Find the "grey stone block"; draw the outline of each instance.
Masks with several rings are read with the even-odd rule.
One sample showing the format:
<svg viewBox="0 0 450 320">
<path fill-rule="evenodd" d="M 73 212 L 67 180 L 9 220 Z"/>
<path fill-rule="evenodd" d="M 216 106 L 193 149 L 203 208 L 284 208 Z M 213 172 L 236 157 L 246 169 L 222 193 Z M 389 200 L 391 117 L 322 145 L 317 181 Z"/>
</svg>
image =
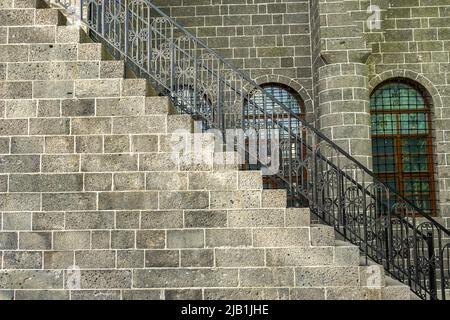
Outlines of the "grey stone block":
<svg viewBox="0 0 450 320">
<path fill-rule="evenodd" d="M 7 135 L 28 135 L 27 120 L 18 120 L 0 119 L 0 135 L 4 136 Z"/>
<path fill-rule="evenodd" d="M 204 289 L 204 296 L 205 300 L 285 300 L 289 299 L 289 289 L 282 289 L 278 288 L 274 289 L 270 288 L 240 288 L 236 289 L 235 288 L 231 289 Z"/>
<path fill-rule="evenodd" d="M 260 190 L 263 188 L 262 181 L 262 175 L 260 171 L 239 171 L 238 174 L 238 186 L 239 190 Z"/>
<path fill-rule="evenodd" d="M 68 290 L 17 290 L 15 296 L 15 300 L 69 300 L 70 295 Z"/>
<path fill-rule="evenodd" d="M 140 210 L 157 209 L 158 205 L 157 194 L 156 192 L 103 192 L 98 194 L 98 204 L 100 210 Z"/>
<path fill-rule="evenodd" d="M 120 300 L 120 290 L 72 290 L 71 293 L 71 300 Z"/>
<path fill-rule="evenodd" d="M 10 176 L 9 184 L 10 192 L 60 192 L 83 191 L 83 178 L 82 174 L 62 174 L 40 175 L 15 174 Z"/>
<path fill-rule="evenodd" d="M 215 211 L 201 211 L 203 210 L 195 211 L 185 210 L 184 217 L 184 223 L 186 228 L 212 228 L 227 227 L 227 212 L 219 210 Z"/>
<path fill-rule="evenodd" d="M 204 248 L 204 231 L 201 229 L 197 230 L 167 230 L 167 248 Z"/>
<path fill-rule="evenodd" d="M 6 114 L 6 118 L 31 118 L 36 117 L 37 105 L 36 101 L 32 100 L 9 100 L 11 101 L 6 101 L 6 108 L 5 110 Z"/>
<path fill-rule="evenodd" d="M 34 211 L 40 209 L 40 195 L 31 193 L 21 193 L 19 194 L 0 194 L 0 211 Z"/>
<path fill-rule="evenodd" d="M 112 173 L 86 173 L 84 176 L 84 186 L 86 191 L 111 191 L 112 189 Z"/>
<path fill-rule="evenodd" d="M 139 153 L 144 152 L 157 152 L 158 150 L 158 136 L 156 135 L 133 135 L 131 138 L 131 152 Z"/>
<path fill-rule="evenodd" d="M 173 105 L 168 97 L 158 97 L 155 96 L 151 97 L 146 97 L 145 104 L 145 112 L 147 115 L 154 114 L 166 114 L 171 113 L 174 109 Z"/>
<path fill-rule="evenodd" d="M 29 51 L 29 57 L 30 61 L 77 61 L 77 44 L 31 44 Z M 24 61 L 22 59 L 18 61 Z"/>
<path fill-rule="evenodd" d="M 325 300 L 325 289 L 321 288 L 291 288 L 290 291 L 290 299 L 293 300 Z"/>
<path fill-rule="evenodd" d="M 52 236 L 51 232 L 21 232 L 19 236 L 19 249 L 24 250 L 48 250 L 52 249 Z"/>
<path fill-rule="evenodd" d="M 38 172 L 40 165 L 40 159 L 39 155 L 0 155 L 0 173 L 5 173 L 28 172 Z"/>
<path fill-rule="evenodd" d="M 259 267 L 265 265 L 265 255 L 263 249 L 215 249 L 215 259 L 217 267 Z"/>
<path fill-rule="evenodd" d="M 15 232 L 1 232 L 0 235 L 0 249 L 5 250 L 14 250 L 18 248 L 18 234 Z"/>
<path fill-rule="evenodd" d="M 65 217 L 63 212 L 33 212 L 33 224 L 32 226 L 33 230 L 63 230 L 65 226 Z"/>
<path fill-rule="evenodd" d="M 179 251 L 177 250 L 146 250 L 145 255 L 145 267 L 148 268 L 163 267 L 161 268 L 167 267 L 165 268 L 172 267 L 179 267 L 180 262 Z"/>
<path fill-rule="evenodd" d="M 152 116 L 128 117 L 113 117 L 113 134 L 146 134 L 167 133 L 167 116 L 158 116 L 154 115 Z"/>
<path fill-rule="evenodd" d="M 57 250 L 77 250 L 90 249 L 90 231 L 58 231 L 53 233 L 54 249 Z"/>
<path fill-rule="evenodd" d="M 43 210 L 48 211 L 78 210 L 87 210 L 91 211 L 97 209 L 97 198 L 95 193 L 46 193 L 42 195 L 42 206 Z"/>
<path fill-rule="evenodd" d="M 57 117 L 61 116 L 60 100 L 39 100 L 38 102 L 37 115 L 39 117 Z"/>
<path fill-rule="evenodd" d="M 144 97 L 122 97 L 120 98 L 113 98 L 97 99 L 97 105 L 96 109 L 97 113 L 97 116 L 141 116 L 145 115 L 145 110 L 144 105 L 145 101 Z"/>
<path fill-rule="evenodd" d="M 55 154 L 75 153 L 74 152 L 74 137 L 66 137 L 63 136 L 59 137 L 46 137 L 45 140 L 45 149 L 46 153 Z"/>
<path fill-rule="evenodd" d="M 144 268 L 145 265 L 145 261 L 144 250 L 117 250 L 117 268 Z"/>
<path fill-rule="evenodd" d="M 192 190 L 236 190 L 238 185 L 237 182 L 237 172 L 189 172 L 189 189 Z"/>
<path fill-rule="evenodd" d="M 120 191 L 131 190 L 145 190 L 145 174 L 143 173 L 116 173 L 118 174 L 114 174 L 114 190 Z"/>
<path fill-rule="evenodd" d="M 163 291 L 161 290 L 123 290 L 122 293 L 122 299 L 125 300 L 162 300 L 164 296 L 163 295 Z"/>
<path fill-rule="evenodd" d="M 14 291 L 12 290 L 0 290 L 0 301 L 13 300 L 14 300 Z"/>
<path fill-rule="evenodd" d="M 126 135 L 113 135 L 111 136 L 105 136 L 104 139 L 104 152 L 107 153 L 129 153 L 130 151 L 130 137 Z"/>
<path fill-rule="evenodd" d="M 74 88 L 75 96 L 78 98 L 86 98 L 109 97 L 117 97 L 121 94 L 118 88 L 120 88 L 120 80 L 112 79 L 104 80 L 76 80 Z"/>
<path fill-rule="evenodd" d="M 295 270 L 295 277 L 296 281 L 295 285 L 298 287 L 327 287 L 331 286 L 352 287 L 356 287 L 360 284 L 358 267 L 297 267 Z"/>
<path fill-rule="evenodd" d="M 44 269 L 67 269 L 73 267 L 74 263 L 74 252 L 72 251 L 48 251 L 44 252 Z"/>
<path fill-rule="evenodd" d="M 8 176 L 6 175 L 0 175 L 0 192 L 7 192 L 8 186 Z"/>
<path fill-rule="evenodd" d="M 14 252 L 10 251 L 6 251 L 3 255 L 3 265 L 4 269 L 42 269 L 42 252 L 25 251 L 18 251 Z"/>
<path fill-rule="evenodd" d="M 285 228 L 287 229 L 279 228 L 263 228 L 259 229 L 253 229 L 253 245 L 256 247 L 288 247 L 305 246 L 309 246 L 309 228 Z"/>
<path fill-rule="evenodd" d="M 38 99 L 68 99 L 73 98 L 74 94 L 74 82 L 70 80 L 63 80 L 59 81 L 51 80 L 44 81 L 33 81 L 33 98 Z"/>
<path fill-rule="evenodd" d="M 1 139 L 0 137 L 0 154 L 9 154 L 10 152 L 10 139 L 6 137 L 2 137 Z"/>
<path fill-rule="evenodd" d="M 132 274 L 130 270 L 81 270 L 81 289 L 112 289 L 131 288 Z M 67 275 L 66 280 L 67 282 Z"/>
<path fill-rule="evenodd" d="M 183 227 L 183 212 L 178 210 L 172 211 L 142 211 L 141 216 L 141 229 L 174 229 Z"/>
<path fill-rule="evenodd" d="M 187 183 L 188 179 L 186 173 L 164 172 L 152 172 L 146 174 L 146 190 L 187 190 Z"/>
<path fill-rule="evenodd" d="M 166 288 L 164 287 L 175 288 L 204 287 L 236 287 L 238 284 L 238 269 L 156 269 L 150 270 L 135 270 L 133 277 L 133 283 L 136 288 Z"/>
<path fill-rule="evenodd" d="M 77 43 L 81 42 L 82 37 L 82 32 L 85 32 L 77 26 L 73 25 L 68 25 L 70 26 L 57 26 L 56 29 L 56 39 L 55 39 L 57 43 Z"/>
<path fill-rule="evenodd" d="M 77 136 L 76 139 L 76 152 L 79 153 L 102 153 L 103 151 L 103 140 L 101 136 Z"/>
<path fill-rule="evenodd" d="M 168 289 L 164 290 L 164 296 L 166 300 L 201 300 L 202 298 L 202 290 L 196 289 L 183 289 L 175 290 Z"/>
<path fill-rule="evenodd" d="M 32 81 L 22 81 L 20 82 L 16 81 L 10 82 L 12 81 L 0 81 L 0 99 L 28 99 L 32 98 L 33 89 L 32 88 Z"/>
<path fill-rule="evenodd" d="M 270 248 L 266 249 L 266 260 L 267 266 L 319 266 L 332 265 L 334 261 L 333 260 L 333 247 L 299 247 L 295 248 L 280 248 L 272 249 Z"/>
<path fill-rule="evenodd" d="M 37 118 L 35 119 L 30 119 L 30 134 L 35 135 L 68 135 L 70 132 L 70 123 L 69 119 L 65 118 Z"/>
<path fill-rule="evenodd" d="M 132 171 L 137 171 L 138 157 L 134 155 L 81 155 L 81 170 L 84 172 L 109 172 Z"/>
<path fill-rule="evenodd" d="M 212 209 L 223 209 L 246 208 L 257 208 L 261 207 L 261 193 L 252 191 L 213 191 L 209 193 L 211 197 L 210 201 L 210 205 Z"/>
<path fill-rule="evenodd" d="M 31 230 L 31 213 L 25 212 L 13 212 L 9 213 L 3 213 L 3 230 Z"/>
<path fill-rule="evenodd" d="M 217 247 L 248 247 L 252 245 L 252 235 L 250 229 L 206 229 L 205 234 L 205 241 L 206 247 L 212 248 Z"/>
<path fill-rule="evenodd" d="M 131 249 L 135 248 L 136 244 L 135 231 L 123 230 L 113 230 L 111 233 L 111 247 L 114 249 Z"/>
<path fill-rule="evenodd" d="M 144 154 L 140 156 L 139 163 L 139 167 L 141 171 L 178 171 L 179 166 L 176 158 L 174 158 L 173 154 L 165 153 L 155 153 L 151 154 Z"/>
<path fill-rule="evenodd" d="M 8 43 L 18 43 L 22 44 L 27 43 L 55 43 L 55 38 L 56 32 L 55 27 L 51 26 L 38 26 L 34 27 L 10 27 L 8 37 Z"/>
<path fill-rule="evenodd" d="M 91 249 L 110 249 L 111 247 L 111 232 L 109 231 L 92 231 L 91 234 Z"/>
<path fill-rule="evenodd" d="M 310 229 L 310 233 L 311 245 L 316 246 L 327 246 L 334 245 L 336 239 L 334 229 L 333 227 L 322 225 L 318 225 L 316 226 L 312 226 Z"/>
<path fill-rule="evenodd" d="M 0 273 L 0 288 L 19 289 L 63 289 L 63 272 L 60 270 L 56 271 L 40 270 L 2 270 Z"/>
<path fill-rule="evenodd" d="M 95 99 L 65 99 L 67 100 L 62 100 L 61 105 L 61 115 L 68 117 L 78 117 L 95 116 Z"/>
<path fill-rule="evenodd" d="M 110 134 L 112 129 L 111 124 L 111 118 L 106 118 L 92 117 L 90 118 L 76 118 L 72 120 L 72 133 L 78 135 L 106 134 Z"/>
<path fill-rule="evenodd" d="M 0 46 L 0 62 L 11 62 L 28 61 L 28 47 L 25 45 L 7 45 L 5 46 Z"/>
<path fill-rule="evenodd" d="M 181 258 L 180 256 L 181 263 L 181 267 L 214 267 L 214 251 L 210 249 L 196 249 L 194 250 L 181 250 Z"/>
<path fill-rule="evenodd" d="M 139 229 L 140 223 L 140 212 L 138 211 L 117 211 L 115 217 L 116 224 L 116 228 L 121 229 Z"/>
<path fill-rule="evenodd" d="M 294 284 L 294 272 L 293 268 L 242 268 L 239 273 L 240 285 L 244 287 L 292 287 Z"/>
<path fill-rule="evenodd" d="M 104 268 L 113 269 L 116 267 L 116 255 L 114 251 L 96 250 L 91 251 L 79 251 L 75 252 L 75 265 L 83 269 L 106 269 Z"/>
<path fill-rule="evenodd" d="M 94 211 L 92 212 L 66 212 L 65 217 L 65 230 L 90 229 L 114 229 L 114 212 L 108 211 Z"/>
<path fill-rule="evenodd" d="M 281 209 L 255 209 L 253 210 L 232 210 L 228 211 L 228 223 L 229 227 L 237 228 L 240 227 L 284 227 L 284 215 L 285 211 Z"/>
<path fill-rule="evenodd" d="M 162 209 L 203 209 L 208 208 L 209 204 L 209 193 L 202 191 L 182 191 L 174 192 L 164 191 L 159 193 L 159 207 Z"/>
<path fill-rule="evenodd" d="M 310 226 L 311 221 L 310 218 L 310 214 L 311 216 L 309 209 L 295 208 L 287 208 L 285 214 L 285 226 L 288 227 L 306 227 Z"/>
<path fill-rule="evenodd" d="M 42 172 L 62 173 L 67 172 L 80 172 L 80 155 L 42 155 Z"/>
<path fill-rule="evenodd" d="M 44 139 L 40 137 L 11 137 L 11 154 L 39 154 L 44 152 Z"/>
<path fill-rule="evenodd" d="M 165 248 L 166 243 L 166 239 L 165 232 L 161 230 L 138 230 L 136 233 L 136 247 L 140 249 L 160 249 Z"/>
</svg>

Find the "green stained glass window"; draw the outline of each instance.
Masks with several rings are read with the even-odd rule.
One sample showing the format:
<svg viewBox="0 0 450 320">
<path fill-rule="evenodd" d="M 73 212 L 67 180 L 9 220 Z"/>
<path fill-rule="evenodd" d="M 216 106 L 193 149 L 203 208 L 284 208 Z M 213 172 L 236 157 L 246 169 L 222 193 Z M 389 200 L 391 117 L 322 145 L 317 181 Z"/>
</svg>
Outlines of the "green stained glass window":
<svg viewBox="0 0 450 320">
<path fill-rule="evenodd" d="M 424 209 L 433 213 L 436 209 L 435 198 L 432 147 L 431 106 L 431 99 L 424 88 L 408 80 L 398 79 L 380 85 L 373 93 L 371 97 L 371 115 L 373 159 L 373 170 L 383 181 L 396 188 L 398 192 Z"/>
</svg>

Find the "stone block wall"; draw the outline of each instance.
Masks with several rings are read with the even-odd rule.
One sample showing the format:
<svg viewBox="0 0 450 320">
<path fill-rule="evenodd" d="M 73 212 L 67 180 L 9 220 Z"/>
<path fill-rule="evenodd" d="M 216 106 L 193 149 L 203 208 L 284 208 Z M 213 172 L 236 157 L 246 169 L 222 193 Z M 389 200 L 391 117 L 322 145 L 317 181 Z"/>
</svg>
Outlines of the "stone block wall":
<svg viewBox="0 0 450 320">
<path fill-rule="evenodd" d="M 195 35 L 237 67 L 244 70 L 259 83 L 277 82 L 294 87 L 301 95 L 307 106 L 308 119 L 313 121 L 312 80 L 310 30 L 309 1 L 305 0 L 286 0 L 278 1 L 274 0 L 260 1 L 225 0 L 170 0 L 159 0 L 153 2 Z"/>
</svg>

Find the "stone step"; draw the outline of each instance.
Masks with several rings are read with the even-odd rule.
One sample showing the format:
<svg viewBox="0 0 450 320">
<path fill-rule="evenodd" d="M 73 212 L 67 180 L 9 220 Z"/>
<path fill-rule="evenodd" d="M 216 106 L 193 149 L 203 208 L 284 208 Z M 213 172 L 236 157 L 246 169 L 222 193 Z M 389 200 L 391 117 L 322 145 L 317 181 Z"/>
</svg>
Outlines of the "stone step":
<svg viewBox="0 0 450 320">
<path fill-rule="evenodd" d="M 336 238 L 334 228 L 329 226 L 323 225 L 311 225 L 310 229 L 311 231 L 310 239 L 312 247 L 313 246 L 332 246 L 335 244 Z"/>
<path fill-rule="evenodd" d="M 360 265 L 360 252 L 359 247 L 347 242 L 343 241 L 336 240 L 334 246 L 334 264 L 336 265 L 351 266 L 355 266 Z"/>
<path fill-rule="evenodd" d="M 59 44 L 68 43 L 72 43 L 91 42 L 83 30 L 75 26 L 38 26 L 22 27 L 18 26 L 16 27 L 0 27 L 0 44 L 42 44 L 61 43 Z"/>
<path fill-rule="evenodd" d="M 78 61 L 74 62 L 37 62 L 15 63 L 10 63 L 6 64 L 6 81 L 19 81 L 36 80 L 40 81 L 53 80 L 65 80 L 88 79 L 94 79 L 123 78 L 125 72 L 124 61 L 101 61 L 97 62 L 93 61 Z"/>
<path fill-rule="evenodd" d="M 406 285 L 405 285 L 400 282 L 389 277 L 386 277 L 386 284 L 382 291 L 382 300 L 410 300 L 411 298 L 411 292 L 410 288 Z"/>
<path fill-rule="evenodd" d="M 67 44 L 51 43 L 49 44 L 4 44 L 0 45 L 0 62 L 35 62 L 39 61 L 44 62 L 57 62 L 80 61 L 95 61 L 106 60 L 106 54 L 102 47 L 102 45 L 98 43 L 73 43 Z"/>
<path fill-rule="evenodd" d="M 61 26 L 66 24 L 66 19 L 60 11 L 56 9 L 0 9 L 0 27 L 6 27 L 19 26 L 23 27 L 28 26 Z"/>
<path fill-rule="evenodd" d="M 81 99 L 90 98 L 132 97 L 142 97 L 155 95 L 146 80 L 142 79 L 94 79 L 92 80 L 55 80 L 33 81 L 0 81 L 0 99 L 66 99 L 77 98 Z"/>
<path fill-rule="evenodd" d="M 48 8 L 48 5 L 42 0 L 2 0 L 0 3 L 0 8 L 2 9 L 17 8 L 33 8 L 31 9 L 40 8 Z"/>
</svg>

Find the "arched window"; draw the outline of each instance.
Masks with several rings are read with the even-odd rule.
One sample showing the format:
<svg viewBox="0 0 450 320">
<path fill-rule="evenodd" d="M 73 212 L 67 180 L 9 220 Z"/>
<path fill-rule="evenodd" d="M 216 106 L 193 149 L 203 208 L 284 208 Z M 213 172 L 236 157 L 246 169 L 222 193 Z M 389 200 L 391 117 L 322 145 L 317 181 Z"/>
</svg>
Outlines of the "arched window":
<svg viewBox="0 0 450 320">
<path fill-rule="evenodd" d="M 306 186 L 306 171 L 301 168 L 293 168 L 291 164 L 304 157 L 306 151 L 302 142 L 293 138 L 288 132 L 303 136 L 301 121 L 297 118 L 304 118 L 305 114 L 305 107 L 304 102 L 298 93 L 293 89 L 287 86 L 276 83 L 269 83 L 260 86 L 271 95 L 285 106 L 289 108 L 290 112 L 282 108 L 274 101 L 258 91 L 249 95 L 244 112 L 244 126 L 246 129 L 251 128 L 278 129 L 280 142 L 280 171 L 278 176 L 264 176 L 264 187 L 278 189 L 283 188 L 288 189 L 288 194 L 293 191 L 287 187 Z M 300 199 L 289 196 L 288 201 L 292 203 L 302 201 L 307 199 Z"/>
<path fill-rule="evenodd" d="M 396 189 L 402 195 L 429 213 L 436 214 L 436 203 L 432 138 L 431 112 L 432 100 L 426 90 L 415 82 L 405 79 L 395 79 L 382 84 L 375 89 L 371 97 L 371 114 L 373 158 L 373 168 L 375 173 L 380 179 Z"/>
</svg>

